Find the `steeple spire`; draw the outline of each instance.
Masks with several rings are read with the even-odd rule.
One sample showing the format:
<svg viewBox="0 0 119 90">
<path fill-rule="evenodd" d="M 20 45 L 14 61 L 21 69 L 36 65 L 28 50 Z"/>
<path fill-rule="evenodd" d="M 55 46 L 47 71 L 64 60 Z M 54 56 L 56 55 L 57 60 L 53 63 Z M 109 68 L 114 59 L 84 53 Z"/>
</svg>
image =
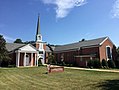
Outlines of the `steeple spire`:
<svg viewBox="0 0 119 90">
<path fill-rule="evenodd" d="M 37 26 L 37 31 L 36 35 L 41 34 L 40 31 L 40 17 L 38 13 L 38 17 Z"/>
<path fill-rule="evenodd" d="M 41 42 L 42 40 L 42 36 L 40 30 L 40 17 L 38 13 L 38 18 L 37 25 L 36 38 L 36 42 Z"/>
</svg>

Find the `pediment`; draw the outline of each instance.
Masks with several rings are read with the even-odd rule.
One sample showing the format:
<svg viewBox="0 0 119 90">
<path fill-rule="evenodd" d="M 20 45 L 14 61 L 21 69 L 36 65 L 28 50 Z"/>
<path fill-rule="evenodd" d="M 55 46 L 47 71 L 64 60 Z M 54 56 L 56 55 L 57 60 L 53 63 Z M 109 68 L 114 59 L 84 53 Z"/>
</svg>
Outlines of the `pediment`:
<svg viewBox="0 0 119 90">
<path fill-rule="evenodd" d="M 35 47 L 30 44 L 28 44 L 18 49 L 21 51 L 25 51 L 32 52 L 36 52 L 37 51 Z"/>
</svg>

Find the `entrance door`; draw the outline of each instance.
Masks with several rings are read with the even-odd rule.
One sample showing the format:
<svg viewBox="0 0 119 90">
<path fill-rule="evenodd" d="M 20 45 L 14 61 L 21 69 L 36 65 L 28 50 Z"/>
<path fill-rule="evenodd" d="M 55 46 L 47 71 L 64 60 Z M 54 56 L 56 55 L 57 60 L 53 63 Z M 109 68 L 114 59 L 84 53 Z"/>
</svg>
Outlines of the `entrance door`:
<svg viewBox="0 0 119 90">
<path fill-rule="evenodd" d="M 29 66 L 29 60 L 30 62 L 29 58 L 30 60 L 28 53 L 26 56 L 26 66 Z"/>
</svg>

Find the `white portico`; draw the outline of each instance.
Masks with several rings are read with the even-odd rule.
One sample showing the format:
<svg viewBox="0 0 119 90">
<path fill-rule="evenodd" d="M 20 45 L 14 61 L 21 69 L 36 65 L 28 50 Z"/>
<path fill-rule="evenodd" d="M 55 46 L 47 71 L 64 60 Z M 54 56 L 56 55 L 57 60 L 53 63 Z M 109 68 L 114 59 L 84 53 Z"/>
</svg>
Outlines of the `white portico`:
<svg viewBox="0 0 119 90">
<path fill-rule="evenodd" d="M 26 44 L 28 45 L 25 45 L 17 50 L 15 51 L 16 55 L 16 65 L 17 67 L 22 66 L 26 67 L 27 66 L 38 66 L 38 52 L 35 47 L 30 44 Z"/>
</svg>

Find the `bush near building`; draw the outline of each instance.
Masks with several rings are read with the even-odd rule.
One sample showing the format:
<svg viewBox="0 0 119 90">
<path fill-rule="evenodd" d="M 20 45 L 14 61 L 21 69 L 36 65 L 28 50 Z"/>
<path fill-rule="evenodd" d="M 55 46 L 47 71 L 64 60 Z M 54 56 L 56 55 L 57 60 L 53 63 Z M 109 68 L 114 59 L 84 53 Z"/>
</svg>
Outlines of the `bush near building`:
<svg viewBox="0 0 119 90">
<path fill-rule="evenodd" d="M 102 60 L 102 68 L 107 68 L 108 66 L 107 60 L 103 59 Z"/>
<path fill-rule="evenodd" d="M 114 61 L 112 60 L 108 60 L 108 67 L 111 68 L 115 68 L 116 67 Z"/>
<path fill-rule="evenodd" d="M 93 60 L 89 60 L 87 66 L 90 68 L 101 68 L 101 64 L 99 59 L 95 59 Z"/>
</svg>

